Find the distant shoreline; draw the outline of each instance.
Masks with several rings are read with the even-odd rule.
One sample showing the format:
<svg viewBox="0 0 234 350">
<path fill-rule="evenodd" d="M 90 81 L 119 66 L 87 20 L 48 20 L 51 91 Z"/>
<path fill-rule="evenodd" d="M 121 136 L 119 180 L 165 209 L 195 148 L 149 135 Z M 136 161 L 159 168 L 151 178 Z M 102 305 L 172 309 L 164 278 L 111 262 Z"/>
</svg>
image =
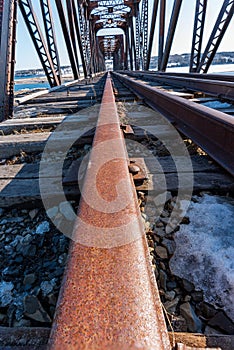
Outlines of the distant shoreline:
<svg viewBox="0 0 234 350">
<path fill-rule="evenodd" d="M 15 79 L 14 83 L 17 84 L 26 84 L 35 83 L 33 84 L 45 82 L 47 83 L 47 79 L 46 76 L 29 76 L 31 77 L 26 78 L 28 77 L 19 78 L 21 77 L 15 77 L 18 79 Z M 63 82 L 67 82 L 73 80 L 73 78 L 72 74 L 70 74 L 62 77 Z"/>
<path fill-rule="evenodd" d="M 15 85 L 15 90 L 14 92 L 15 96 L 20 95 L 26 95 L 35 91 L 36 90 L 46 90 L 50 88 L 46 76 L 39 76 L 33 75 L 35 76 L 18 78 L 14 81 Z M 221 74 L 227 74 L 234 75 L 234 64 L 224 64 L 212 65 L 209 70 L 208 74 L 214 73 Z M 166 72 L 189 73 L 189 66 L 186 67 L 171 67 L 167 68 Z M 74 80 L 72 74 L 67 74 L 62 77 L 62 83 L 70 82 Z M 153 69 L 150 70 L 153 71 Z M 156 67 L 155 70 L 156 72 Z"/>
</svg>

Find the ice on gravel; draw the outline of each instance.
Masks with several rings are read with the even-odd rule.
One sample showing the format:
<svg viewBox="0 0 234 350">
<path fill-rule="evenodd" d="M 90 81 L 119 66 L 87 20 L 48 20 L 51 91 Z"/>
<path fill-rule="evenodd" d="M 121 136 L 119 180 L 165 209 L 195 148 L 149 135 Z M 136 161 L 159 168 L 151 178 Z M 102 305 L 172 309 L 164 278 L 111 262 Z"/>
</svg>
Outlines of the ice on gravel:
<svg viewBox="0 0 234 350">
<path fill-rule="evenodd" d="M 196 290 L 202 290 L 204 293 L 204 300 L 218 307 L 222 307 L 229 317 L 234 321 L 234 200 L 225 197 L 211 196 L 206 194 L 202 197 L 197 197 L 198 202 L 192 202 L 188 210 L 187 215 L 190 219 L 190 225 L 181 225 L 179 231 L 175 233 L 176 250 L 170 262 L 170 266 L 171 270 L 174 274 L 191 282 L 195 285 Z"/>
</svg>

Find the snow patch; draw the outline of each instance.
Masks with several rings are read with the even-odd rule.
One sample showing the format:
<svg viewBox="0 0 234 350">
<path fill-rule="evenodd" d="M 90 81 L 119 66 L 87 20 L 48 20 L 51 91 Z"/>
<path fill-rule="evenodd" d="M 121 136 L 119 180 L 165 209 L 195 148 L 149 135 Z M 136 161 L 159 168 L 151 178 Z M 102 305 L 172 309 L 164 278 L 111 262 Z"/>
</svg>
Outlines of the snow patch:
<svg viewBox="0 0 234 350">
<path fill-rule="evenodd" d="M 176 250 L 170 262 L 170 268 L 172 273 L 191 282 L 195 285 L 196 290 L 203 290 L 205 301 L 212 304 L 217 307 L 222 307 L 229 317 L 234 321 L 234 238 L 234 201 L 225 197 L 205 195 L 202 197 L 197 197 L 198 203 L 192 203 L 187 213 L 190 219 L 190 225 L 181 225 L 180 230 L 175 233 Z"/>
<path fill-rule="evenodd" d="M 208 102 L 202 103 L 204 106 L 216 109 L 220 109 L 227 108 L 231 107 L 231 104 L 225 102 L 215 101 L 210 101 Z"/>
<path fill-rule="evenodd" d="M 14 287 L 13 283 L 12 282 L 8 282 L 2 281 L 4 282 L 0 282 L 0 305 L 1 307 L 5 307 L 11 303 L 13 299 L 12 296 L 12 291 Z"/>
<path fill-rule="evenodd" d="M 42 234 L 49 232 L 50 228 L 49 222 L 47 221 L 43 221 L 42 223 L 37 226 L 35 233 L 40 235 L 44 235 Z"/>
</svg>

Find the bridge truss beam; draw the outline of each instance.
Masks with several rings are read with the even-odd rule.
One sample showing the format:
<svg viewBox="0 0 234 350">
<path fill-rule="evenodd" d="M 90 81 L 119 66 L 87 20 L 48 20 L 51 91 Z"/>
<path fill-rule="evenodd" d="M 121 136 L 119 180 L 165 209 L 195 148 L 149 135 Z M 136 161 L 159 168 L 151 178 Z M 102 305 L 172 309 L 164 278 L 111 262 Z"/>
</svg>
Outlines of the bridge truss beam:
<svg viewBox="0 0 234 350">
<path fill-rule="evenodd" d="M 25 22 L 34 45 L 46 75 L 49 83 L 51 87 L 61 85 L 52 59 L 49 51 L 44 40 L 38 20 L 34 11 L 31 0 L 18 0 L 18 3 Z"/>
<path fill-rule="evenodd" d="M 80 33 L 82 50 L 84 55 L 84 60 L 86 64 L 87 75 L 91 75 L 91 54 L 89 26 L 88 20 L 87 7 L 85 3 L 82 3 L 78 0 L 77 0 L 78 12 L 79 19 Z"/>
<path fill-rule="evenodd" d="M 210 38 L 203 54 L 201 60 L 197 69 L 197 72 L 207 73 L 208 70 L 216 53 L 219 46 L 225 33 L 232 18 L 234 11 L 234 0 L 224 0 L 223 4 L 212 32 Z"/>
<path fill-rule="evenodd" d="M 56 72 L 59 83 L 60 85 L 61 83 L 61 70 L 58 51 L 57 46 L 55 33 L 53 19 L 50 0 L 40 0 L 43 21 L 44 23 L 45 31 L 47 42 L 48 49 L 52 60 L 53 62 L 54 68 Z"/>
<path fill-rule="evenodd" d="M 196 72 L 200 63 L 201 53 L 201 49 L 202 45 L 204 28 L 205 20 L 207 5 L 207 0 L 197 0 L 196 3 L 195 15 L 194 24 L 194 29 L 193 34 L 192 45 L 190 63 L 190 72 Z"/>
<path fill-rule="evenodd" d="M 71 0 L 73 9 L 74 20 L 75 28 L 76 35 L 78 43 L 80 55 L 83 69 L 84 76 L 86 79 L 87 75 L 87 62 L 86 62 L 83 50 L 81 37 L 80 28 L 78 20 L 77 7 L 76 9 L 75 1 L 73 0 Z"/>
<path fill-rule="evenodd" d="M 66 19 L 65 14 L 64 8 L 62 3 L 61 0 L 55 0 L 56 6 L 58 11 L 60 22 L 62 29 L 64 37 L 71 66 L 74 78 L 74 79 L 78 79 L 79 75 L 78 72 L 77 63 L 75 58 L 72 44 Z"/>
</svg>

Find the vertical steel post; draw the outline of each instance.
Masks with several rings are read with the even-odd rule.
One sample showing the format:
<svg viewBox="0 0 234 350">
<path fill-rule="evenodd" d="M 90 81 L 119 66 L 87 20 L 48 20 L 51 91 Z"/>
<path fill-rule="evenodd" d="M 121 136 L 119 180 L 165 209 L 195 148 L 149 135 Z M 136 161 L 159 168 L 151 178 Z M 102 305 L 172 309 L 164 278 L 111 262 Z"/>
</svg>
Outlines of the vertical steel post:
<svg viewBox="0 0 234 350">
<path fill-rule="evenodd" d="M 129 40 L 128 31 L 128 27 L 126 27 L 124 31 L 125 35 L 125 58 L 124 69 L 127 70 L 128 70 L 128 62 L 129 46 Z"/>
<path fill-rule="evenodd" d="M 133 20 L 132 15 L 129 19 L 130 21 L 131 37 L 131 47 L 133 54 L 134 58 L 134 62 L 135 70 L 138 68 L 136 68 L 137 66 L 136 51 L 135 40 L 134 33 Z"/>
<path fill-rule="evenodd" d="M 160 71 L 162 60 L 164 48 L 164 43 L 165 25 L 165 16 L 166 0 L 160 0 L 160 13 L 159 30 L 159 36 L 158 53 L 158 70 Z"/>
<path fill-rule="evenodd" d="M 146 65 L 145 69 L 148 70 L 149 70 L 150 64 L 151 55 L 152 51 L 153 42 L 155 29 L 155 25 L 157 16 L 158 6 L 159 0 L 154 0 L 153 11 L 152 13 L 151 26 L 149 38 L 149 41 L 147 55 Z"/>
<path fill-rule="evenodd" d="M 78 73 L 79 75 L 79 64 L 77 48 L 76 43 L 76 39 L 74 27 L 74 13 L 72 4 L 71 0 L 66 0 L 67 10 L 69 27 L 70 31 L 70 34 L 71 42 L 73 50 L 76 63 Z"/>
<path fill-rule="evenodd" d="M 140 69 L 141 53 L 140 36 L 140 23 L 139 6 L 138 4 L 135 0 L 134 4 L 135 20 L 135 39 L 136 57 L 136 65 L 135 69 L 138 70 Z"/>
<path fill-rule="evenodd" d="M 141 21 L 141 34 L 140 32 L 141 37 L 142 61 L 142 69 L 144 70 L 146 69 L 147 59 L 148 40 L 148 0 L 142 0 L 142 4 Z"/>
<path fill-rule="evenodd" d="M 203 36 L 205 20 L 206 11 L 207 7 L 207 0 L 197 0 L 196 3 L 194 25 L 192 44 L 190 62 L 190 72 L 196 72 L 200 63 L 201 51 Z"/>
<path fill-rule="evenodd" d="M 133 59 L 132 46 L 130 40 L 130 27 L 127 27 L 126 32 L 128 37 L 129 47 L 129 54 L 130 66 L 130 70 L 133 70 Z"/>
<path fill-rule="evenodd" d="M 55 0 L 55 1 L 59 16 L 61 25 L 63 32 L 64 37 L 68 53 L 73 73 L 74 79 L 78 79 L 78 70 L 76 62 L 72 48 L 71 41 L 68 28 L 67 23 L 65 16 L 63 4 L 62 4 L 61 0 Z"/>
<path fill-rule="evenodd" d="M 162 60 L 160 68 L 160 71 L 165 71 L 168 61 L 169 56 L 171 49 L 172 43 L 174 36 L 176 27 L 178 20 L 179 15 L 182 2 L 182 0 L 175 0 L 174 3 L 172 12 L 169 26 L 168 31 L 165 47 L 163 54 Z"/>
<path fill-rule="evenodd" d="M 12 116 L 13 112 L 14 81 L 15 52 L 16 32 L 16 24 L 17 4 L 17 0 L 0 0 L 0 68 L 1 66 L 0 73 L 0 121 L 7 119 Z"/>
</svg>

